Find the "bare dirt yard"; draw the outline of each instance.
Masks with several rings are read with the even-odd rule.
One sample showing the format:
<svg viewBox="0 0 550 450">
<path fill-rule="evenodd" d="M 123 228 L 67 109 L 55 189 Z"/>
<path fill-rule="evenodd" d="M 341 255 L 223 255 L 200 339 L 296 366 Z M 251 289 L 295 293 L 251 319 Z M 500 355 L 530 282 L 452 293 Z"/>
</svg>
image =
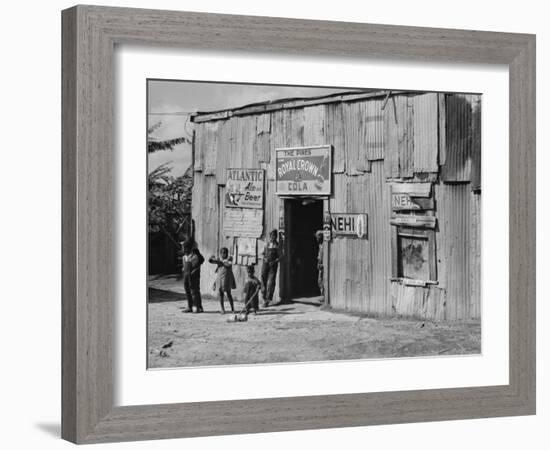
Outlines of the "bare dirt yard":
<svg viewBox="0 0 550 450">
<path fill-rule="evenodd" d="M 481 329 L 479 321 L 442 323 L 396 318 L 382 319 L 324 309 L 313 302 L 298 302 L 273 306 L 262 310 L 256 315 L 249 315 L 247 322 L 227 322 L 232 317 L 229 312 L 222 316 L 218 311 L 218 301 L 209 296 L 203 299 L 204 313 L 196 314 L 182 313 L 187 304 L 183 292 L 183 284 L 174 277 L 151 277 L 149 282 L 148 327 L 148 364 L 150 368 L 314 361 L 449 355 L 481 353 Z M 236 310 L 242 309 L 243 303 L 239 301 L 235 304 Z"/>
</svg>

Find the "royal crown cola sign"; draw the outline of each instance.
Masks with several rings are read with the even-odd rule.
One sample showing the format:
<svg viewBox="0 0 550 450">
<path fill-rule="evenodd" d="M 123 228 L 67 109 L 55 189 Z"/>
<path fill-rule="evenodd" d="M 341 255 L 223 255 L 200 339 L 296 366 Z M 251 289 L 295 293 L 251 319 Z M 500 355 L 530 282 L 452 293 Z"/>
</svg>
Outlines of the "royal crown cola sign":
<svg viewBox="0 0 550 450">
<path fill-rule="evenodd" d="M 328 196 L 331 192 L 331 146 L 319 146 L 317 147 L 305 147 L 276 149 L 276 183 L 278 195 L 319 196 Z"/>
</svg>

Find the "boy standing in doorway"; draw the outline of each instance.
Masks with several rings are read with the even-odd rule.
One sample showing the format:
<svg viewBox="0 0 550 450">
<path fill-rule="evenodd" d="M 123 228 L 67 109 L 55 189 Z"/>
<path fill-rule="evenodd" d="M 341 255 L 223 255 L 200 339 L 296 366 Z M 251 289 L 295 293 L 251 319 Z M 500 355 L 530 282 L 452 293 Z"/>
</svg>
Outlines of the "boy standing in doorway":
<svg viewBox="0 0 550 450">
<path fill-rule="evenodd" d="M 318 286 L 320 293 L 320 295 L 324 297 L 324 276 L 323 253 L 323 232 L 324 231 L 320 230 L 315 233 L 315 237 L 318 247 L 317 263 L 318 277 Z"/>
</svg>

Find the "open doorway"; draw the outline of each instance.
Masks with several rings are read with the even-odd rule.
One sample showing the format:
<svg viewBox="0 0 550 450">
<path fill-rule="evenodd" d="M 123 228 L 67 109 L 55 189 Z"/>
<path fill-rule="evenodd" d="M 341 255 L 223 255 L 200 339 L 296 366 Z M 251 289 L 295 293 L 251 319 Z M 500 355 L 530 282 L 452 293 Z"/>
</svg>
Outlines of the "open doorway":
<svg viewBox="0 0 550 450">
<path fill-rule="evenodd" d="M 315 237 L 315 232 L 323 228 L 323 201 L 319 199 L 301 199 L 285 199 L 285 224 L 286 246 L 287 282 L 286 290 L 288 299 L 319 296 L 317 261 L 318 247 Z"/>
</svg>

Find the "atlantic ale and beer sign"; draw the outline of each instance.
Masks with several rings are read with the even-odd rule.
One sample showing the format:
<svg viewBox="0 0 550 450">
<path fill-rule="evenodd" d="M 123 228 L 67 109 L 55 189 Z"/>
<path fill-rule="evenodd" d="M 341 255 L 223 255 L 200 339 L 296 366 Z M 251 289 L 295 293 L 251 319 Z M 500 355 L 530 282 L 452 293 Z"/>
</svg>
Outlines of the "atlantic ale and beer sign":
<svg viewBox="0 0 550 450">
<path fill-rule="evenodd" d="M 263 209 L 264 183 L 264 169 L 227 169 L 226 185 L 225 190 L 225 207 L 230 208 L 244 208 Z"/>
<path fill-rule="evenodd" d="M 309 147 L 287 148 L 276 149 L 276 177 L 277 195 L 283 195 L 322 196 L 327 196 L 331 194 L 331 146 L 318 146 L 316 147 Z"/>
</svg>

